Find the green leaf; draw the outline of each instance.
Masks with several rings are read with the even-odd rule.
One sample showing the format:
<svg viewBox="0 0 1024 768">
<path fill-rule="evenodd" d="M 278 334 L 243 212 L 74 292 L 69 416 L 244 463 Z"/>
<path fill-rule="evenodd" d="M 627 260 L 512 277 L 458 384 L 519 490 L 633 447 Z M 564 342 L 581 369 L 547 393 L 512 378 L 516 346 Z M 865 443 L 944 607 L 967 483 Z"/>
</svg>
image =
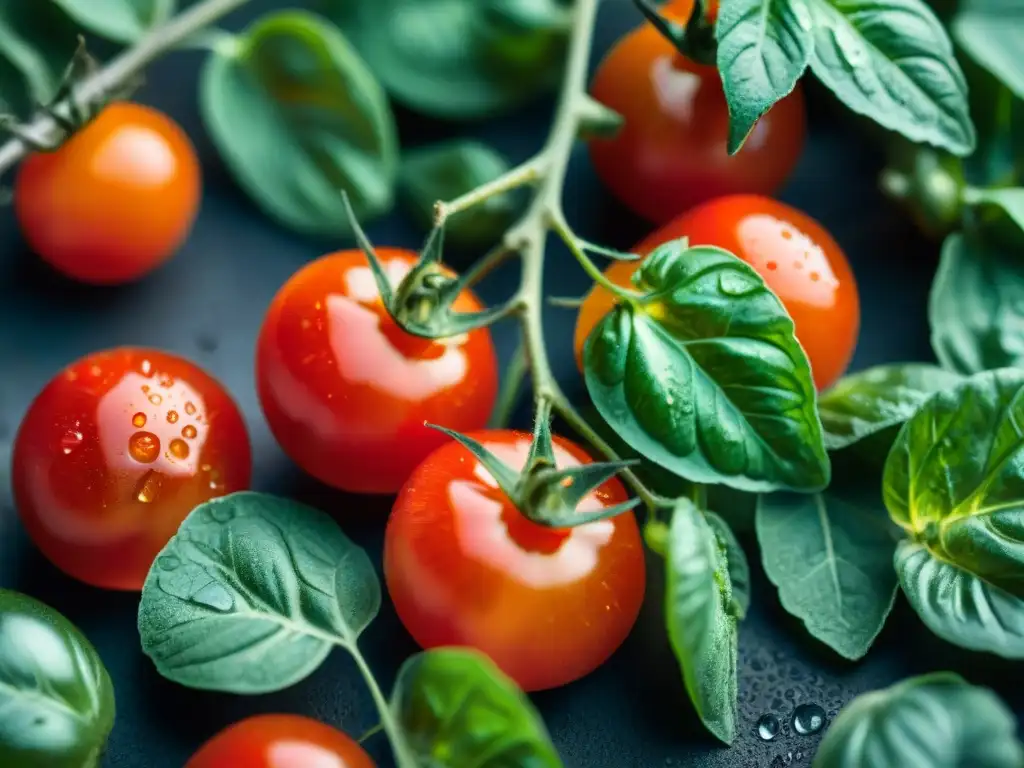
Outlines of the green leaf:
<svg viewBox="0 0 1024 768">
<path fill-rule="evenodd" d="M 399 672 L 391 705 L 392 711 L 419 766 L 520 766 L 532 768 L 561 768 L 562 764 L 540 717 L 526 696 L 486 657 L 470 649 L 445 648 L 417 654 L 406 661 Z"/>
<path fill-rule="evenodd" d="M 124 43 L 135 41 L 150 29 L 161 24 L 171 17 L 175 12 L 176 0 L 54 0 L 74 21 L 86 29 L 109 39 Z"/>
<path fill-rule="evenodd" d="M 335 644 L 353 649 L 358 637 L 377 614 L 381 599 L 380 583 L 366 553 L 350 541 L 327 515 L 297 502 L 251 492 L 239 492 L 197 506 L 157 558 L 144 585 L 138 622 L 143 649 L 164 677 L 193 688 L 252 694 L 279 690 L 302 680 L 319 666 Z"/>
<path fill-rule="evenodd" d="M 883 627 L 895 600 L 896 578 L 892 565 L 896 544 L 892 528 L 880 499 L 859 498 L 862 494 L 840 493 L 831 489 L 825 493 L 809 494 L 778 493 L 760 496 L 755 524 L 764 567 L 769 578 L 778 588 L 781 603 L 790 614 L 802 620 L 810 634 L 847 659 L 856 660 L 865 655 Z"/>
<path fill-rule="evenodd" d="M 898 546 L 894 561 L 898 578 L 908 602 L 928 628 L 939 637 L 962 648 L 993 653 L 1008 659 L 1024 659 L 1024 600 L 980 578 L 964 568 L 936 559 L 924 544 L 904 540 Z"/>
<path fill-rule="evenodd" d="M 980 234 L 968 235 L 953 233 L 945 240 L 939 265 L 932 284 L 929 301 L 929 318 L 932 346 L 940 362 L 949 369 L 967 374 L 1003 367 L 1024 365 L 1024 261 L 1018 252 Z"/>
<path fill-rule="evenodd" d="M 758 120 L 779 100 L 791 93 L 808 66 L 813 50 L 813 40 L 811 14 L 805 0 L 721 0 L 716 29 L 718 40 L 717 61 L 730 114 L 728 149 L 730 154 L 738 151 Z"/>
<path fill-rule="evenodd" d="M 986 189 L 968 188 L 965 192 L 965 201 L 970 205 L 981 208 L 995 208 L 1010 219 L 1018 230 L 1024 231 L 1024 187 Z"/>
<path fill-rule="evenodd" d="M 400 102 L 425 114 L 450 119 L 475 119 L 506 113 L 555 85 L 561 72 L 568 31 L 566 7 L 562 0 L 376 0 L 372 2 L 330 1 L 331 15 L 347 33 L 391 95 Z"/>
<path fill-rule="evenodd" d="M 456 140 L 410 151 L 404 158 L 400 174 L 401 189 L 410 212 L 424 229 L 430 230 L 434 223 L 434 206 L 439 201 L 450 201 L 500 176 L 510 169 L 508 161 L 489 146 L 474 140 Z M 461 248 L 487 247 L 497 241 L 523 210 L 523 198 L 511 191 L 491 197 L 446 219 L 445 236 L 447 241 Z"/>
<path fill-rule="evenodd" d="M 235 178 L 266 214 L 298 232 L 343 237 L 351 234 L 340 192 L 346 191 L 358 216 L 365 221 L 391 209 L 398 162 L 396 128 L 385 94 L 369 69 L 332 24 L 312 14 L 300 11 L 284 11 L 264 16 L 241 34 L 235 51 L 214 53 L 209 56 L 200 81 L 200 106 L 209 131 Z"/>
<path fill-rule="evenodd" d="M 720 547 L 725 551 L 735 613 L 738 619 L 742 620 L 746 615 L 749 609 L 751 598 L 751 580 L 749 564 L 744 551 L 734 532 L 728 522 L 720 516 L 708 510 L 705 514 L 706 520 L 718 538 Z"/>
<path fill-rule="evenodd" d="M 31 598 L 16 592 L 0 589 L 0 765 L 9 768 L 96 768 L 115 719 L 114 691 L 109 675 L 96 651 L 84 635 L 57 611 Z"/>
<path fill-rule="evenodd" d="M 819 411 L 825 432 L 825 444 L 830 451 L 845 448 L 869 437 L 881 434 L 885 443 L 872 442 L 872 449 L 888 451 L 899 429 L 933 393 L 950 387 L 962 380 L 959 375 L 930 364 L 916 363 L 898 363 L 881 365 L 846 376 L 819 397 Z"/>
<path fill-rule="evenodd" d="M 977 142 L 968 110 L 966 81 L 954 55 L 952 45 L 942 25 L 923 0 L 810 0 L 815 35 L 814 50 L 810 65 L 813 72 L 848 108 L 915 142 L 931 144 L 961 156 L 971 154 Z"/>
<path fill-rule="evenodd" d="M 701 720 L 713 735 L 729 745 L 735 739 L 737 724 L 737 667 L 738 619 L 730 578 L 726 552 L 713 528 L 694 504 L 687 499 L 678 499 L 674 510 L 669 535 L 667 561 L 666 620 L 670 642 L 682 670 L 687 691 Z"/>
<path fill-rule="evenodd" d="M 827 732 L 814 759 L 813 768 L 849 768 L 893 766 L 913 768 L 1019 768 L 1024 762 L 1024 753 L 1016 736 L 1016 718 L 991 690 L 968 684 L 954 673 L 940 672 L 909 679 L 885 689 L 860 695 L 842 710 Z"/>
<path fill-rule="evenodd" d="M 1024 5 L 1017 0 L 962 0 L 951 26 L 952 35 L 958 44 L 980 65 L 990 72 L 1019 98 L 1024 100 L 1024 37 L 1021 32 L 1024 27 Z"/>
<path fill-rule="evenodd" d="M 643 262 L 634 279 L 639 289 L 653 295 L 641 304 L 622 303 L 598 324 L 585 343 L 584 365 L 587 388 L 601 415 L 632 449 L 680 476 L 699 483 L 723 483 L 743 491 L 816 490 L 828 484 L 830 470 L 815 401 L 815 391 L 806 356 L 794 335 L 792 319 L 755 270 L 731 254 L 710 246 L 686 249 L 684 241 L 673 241 L 658 248 Z"/>
<path fill-rule="evenodd" d="M 0 56 L 8 61 L 23 76 L 31 100 L 38 103 L 46 103 L 54 96 L 64 73 L 78 46 L 78 36 L 74 25 L 59 7 L 49 2 L 0 2 Z"/>
</svg>

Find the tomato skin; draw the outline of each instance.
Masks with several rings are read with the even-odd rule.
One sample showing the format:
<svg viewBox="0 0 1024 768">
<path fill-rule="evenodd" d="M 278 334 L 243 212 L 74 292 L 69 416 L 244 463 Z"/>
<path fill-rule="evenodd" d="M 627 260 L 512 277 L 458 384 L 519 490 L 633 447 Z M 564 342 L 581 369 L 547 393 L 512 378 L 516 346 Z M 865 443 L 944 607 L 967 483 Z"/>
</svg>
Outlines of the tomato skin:
<svg viewBox="0 0 1024 768">
<path fill-rule="evenodd" d="M 56 151 L 31 154 L 20 166 L 15 186 L 14 207 L 23 234 L 30 247 L 54 268 L 74 279 L 91 284 L 118 284 L 135 280 L 159 266 L 177 250 L 190 231 L 198 209 L 201 192 L 200 166 L 193 146 L 181 128 L 163 113 L 135 103 L 113 102 Z"/>
<path fill-rule="evenodd" d="M 796 334 L 810 360 L 814 380 L 819 392 L 834 383 L 846 370 L 854 353 L 860 326 L 859 297 L 855 278 L 844 252 L 822 225 L 801 211 L 777 201 L 755 195 L 736 195 L 713 200 L 680 216 L 646 238 L 633 251 L 644 256 L 666 241 L 688 236 L 690 245 L 713 245 L 726 249 L 751 265 L 779 297 L 794 321 Z M 596 286 L 581 304 L 575 332 L 575 348 L 578 365 L 582 371 L 582 349 L 591 330 L 615 303 L 610 293 Z M 629 287 L 638 262 L 614 262 L 605 273 L 617 285 Z"/>
<path fill-rule="evenodd" d="M 190 759 L 184 768 L 375 768 L 375 764 L 358 743 L 343 732 L 310 718 L 292 715 L 260 715 L 248 718 L 228 727 L 209 740 Z"/>
<path fill-rule="evenodd" d="M 800 85 L 758 121 L 740 152 L 730 157 L 727 152 L 729 115 L 717 68 L 698 64 L 683 57 L 652 25 L 646 24 L 623 37 L 600 64 L 591 87 L 593 97 L 626 118 L 621 131 L 611 139 L 594 138 L 590 143 L 590 154 L 598 176 L 619 200 L 639 215 L 659 225 L 697 204 L 724 195 L 738 193 L 772 194 L 787 180 L 801 153 L 806 133 L 805 107 Z M 684 24 L 689 15 L 689 1 L 671 8 L 665 14 Z"/>
<path fill-rule="evenodd" d="M 584 677 L 602 664 L 625 640 L 637 618 L 645 591 L 644 551 L 633 512 L 571 529 L 549 529 L 527 520 L 495 486 L 490 476 L 462 445 L 451 440 L 428 457 L 412 474 L 396 500 L 385 534 L 384 569 L 388 590 L 402 623 L 421 647 L 471 646 L 485 653 L 526 691 L 554 688 Z M 489 430 L 471 435 L 513 468 L 524 465 L 530 443 L 530 435 L 507 430 Z M 621 483 L 613 477 L 583 502 L 582 509 L 596 509 L 624 502 L 628 497 Z M 554 437 L 558 467 L 592 461 L 584 451 L 566 439 Z"/>
<path fill-rule="evenodd" d="M 239 409 L 220 384 L 188 360 L 152 349 L 120 348 L 92 354 L 66 367 L 49 382 L 31 404 L 19 428 L 13 449 L 12 480 L 15 503 L 28 534 L 51 562 L 67 574 L 93 586 L 121 590 L 140 590 L 153 560 L 194 507 L 212 498 L 248 488 L 251 474 L 251 452 L 248 434 Z"/>
<path fill-rule="evenodd" d="M 476 330 L 455 339 L 433 341 L 414 337 L 401 330 L 383 307 L 364 253 L 356 249 L 329 254 L 303 267 L 281 288 L 267 312 L 259 339 L 257 354 L 257 387 L 263 410 L 274 436 L 287 454 L 305 471 L 329 485 L 352 492 L 395 493 L 418 463 L 449 438 L 424 425 L 424 420 L 464 432 L 485 426 L 497 394 L 497 361 L 489 329 Z M 377 253 L 395 286 L 416 261 L 416 254 L 401 249 L 377 248 Z M 455 311 L 472 312 L 483 307 L 468 290 L 455 301 Z"/>
</svg>

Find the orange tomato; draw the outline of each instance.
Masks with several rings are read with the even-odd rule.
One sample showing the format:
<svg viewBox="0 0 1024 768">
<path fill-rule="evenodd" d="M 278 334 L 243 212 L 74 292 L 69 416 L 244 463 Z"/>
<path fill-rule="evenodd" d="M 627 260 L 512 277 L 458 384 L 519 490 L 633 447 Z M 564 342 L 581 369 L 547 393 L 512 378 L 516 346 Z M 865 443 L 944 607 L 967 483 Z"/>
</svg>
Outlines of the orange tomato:
<svg viewBox="0 0 1024 768">
<path fill-rule="evenodd" d="M 175 252 L 187 236 L 197 213 L 201 193 L 200 166 L 191 142 L 178 125 L 158 111 L 137 104 L 121 102 L 111 104 L 56 151 L 31 154 L 20 166 L 14 192 L 15 212 L 28 245 L 49 264 L 69 277 L 91 284 L 117 284 L 135 280 L 159 266 Z"/>
<path fill-rule="evenodd" d="M 715 245 L 731 252 L 751 265 L 779 297 L 794 321 L 797 337 L 809 358 L 816 386 L 820 390 L 828 387 L 842 375 L 851 360 L 858 336 L 860 319 L 858 291 L 854 275 L 841 248 L 823 227 L 811 217 L 783 203 L 755 195 L 735 195 L 706 203 L 677 218 L 645 239 L 633 251 L 644 256 L 667 241 L 687 236 L 691 245 Z M 583 345 L 594 326 L 615 304 L 614 296 L 596 285 L 580 306 L 575 333 L 575 350 L 581 371 Z M 628 288 L 638 263 L 620 261 L 612 264 L 605 273 L 615 284 Z"/>
</svg>

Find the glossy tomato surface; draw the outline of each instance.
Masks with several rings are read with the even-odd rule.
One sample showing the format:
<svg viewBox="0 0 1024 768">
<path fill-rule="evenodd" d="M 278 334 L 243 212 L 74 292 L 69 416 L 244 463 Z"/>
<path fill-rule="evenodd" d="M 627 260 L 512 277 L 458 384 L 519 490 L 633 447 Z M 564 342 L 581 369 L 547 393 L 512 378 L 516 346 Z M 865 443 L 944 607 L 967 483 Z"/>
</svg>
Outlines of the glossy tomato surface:
<svg viewBox="0 0 1024 768">
<path fill-rule="evenodd" d="M 651 24 L 645 24 L 621 39 L 600 65 L 592 82 L 591 95 L 626 118 L 622 129 L 613 139 L 595 139 L 590 142 L 591 157 L 599 177 L 624 204 L 657 225 L 706 200 L 733 193 L 772 194 L 787 180 L 804 146 L 806 114 L 800 85 L 760 119 L 739 152 L 731 157 L 727 152 L 729 116 L 718 70 L 685 59 Z M 683 24 L 690 15 L 692 0 L 671 3 L 662 12 Z"/>
<path fill-rule="evenodd" d="M 375 764 L 357 742 L 342 732 L 310 718 L 291 715 L 259 715 L 239 722 L 223 730 L 200 748 L 184 768 L 375 768 Z"/>
<path fill-rule="evenodd" d="M 30 247 L 49 264 L 74 279 L 93 284 L 116 284 L 134 280 L 156 268 L 174 253 L 186 237 L 196 216 L 201 192 L 200 167 L 193 145 L 179 126 L 164 114 L 145 106 L 124 102 L 112 103 L 55 152 L 40 152 L 29 156 L 19 167 L 13 201 L 21 230 Z"/>
<path fill-rule="evenodd" d="M 384 564 L 387 587 L 403 625 L 423 648 L 462 644 L 481 650 L 527 692 L 557 687 L 582 677 L 600 666 L 624 641 L 636 620 L 645 591 L 644 549 L 633 513 L 568 529 L 550 529 L 527 520 L 499 489 L 490 474 L 461 444 L 450 441 L 428 457 L 409 479 L 397 499 L 386 530 Z M 523 467 L 530 445 L 530 435 L 497 429 L 471 435 L 512 468 Z M 620 482 L 612 478 L 584 500 L 578 509 L 585 511 L 619 504 L 628 498 Z M 556 464 L 562 468 L 592 461 L 581 448 L 562 438 L 555 437 Z"/>
<path fill-rule="evenodd" d="M 19 428 L 13 451 L 12 482 L 16 506 L 28 534 L 53 564 L 70 575 L 100 588 L 140 590 L 153 560 L 194 507 L 212 498 L 248 488 L 251 472 L 251 452 L 247 431 L 239 410 L 222 386 L 194 364 L 177 356 L 150 349 L 123 348 L 92 354 L 70 365 L 51 380 L 31 404 Z"/>
<path fill-rule="evenodd" d="M 484 329 L 436 341 L 411 336 L 400 329 L 385 310 L 364 254 L 356 249 L 327 255 L 299 270 L 279 291 L 268 310 L 257 345 L 257 383 L 260 400 L 270 428 L 285 452 L 304 470 L 328 485 L 352 492 L 395 493 L 419 462 L 449 438 L 424 425 L 425 421 L 462 431 L 483 428 L 491 412 L 497 390 L 497 362 L 489 330 Z M 415 253 L 380 247 L 376 251 L 395 287 L 416 262 Z M 456 300 L 455 310 L 468 313 L 482 308 L 478 300 L 467 291 Z"/>
<path fill-rule="evenodd" d="M 691 245 L 713 245 L 728 250 L 751 265 L 779 297 L 793 319 L 797 336 L 809 358 L 816 386 L 820 391 L 835 382 L 849 365 L 856 345 L 860 323 L 859 297 L 855 278 L 844 252 L 827 231 L 808 215 L 786 204 L 759 196 L 736 195 L 709 202 L 679 217 L 644 240 L 633 250 L 644 256 L 666 241 L 687 237 Z M 575 332 L 576 359 L 581 366 L 583 344 L 594 326 L 613 306 L 614 300 L 608 291 L 595 286 L 581 305 Z M 638 263 L 618 261 L 609 267 L 605 274 L 616 284 L 629 287 Z"/>
</svg>

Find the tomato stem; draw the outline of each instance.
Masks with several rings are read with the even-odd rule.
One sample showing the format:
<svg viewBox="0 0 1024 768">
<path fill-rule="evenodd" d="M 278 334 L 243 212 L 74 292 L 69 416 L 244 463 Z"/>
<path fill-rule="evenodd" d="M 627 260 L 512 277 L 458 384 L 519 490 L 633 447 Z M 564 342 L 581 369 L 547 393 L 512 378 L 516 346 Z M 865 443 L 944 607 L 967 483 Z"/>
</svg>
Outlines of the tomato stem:
<svg viewBox="0 0 1024 768">
<path fill-rule="evenodd" d="M 545 158 L 542 153 L 489 182 L 476 188 L 449 202 L 439 201 L 435 206 L 435 225 L 439 227 L 451 216 L 481 203 L 491 198 L 522 186 L 536 182 L 541 177 Z"/>
<path fill-rule="evenodd" d="M 229 12 L 243 5 L 248 0 L 202 0 L 148 33 L 133 46 L 122 53 L 105 66 L 84 79 L 53 109 L 61 117 L 73 120 L 74 104 L 93 104 L 118 91 L 137 76 L 153 61 L 199 31 L 207 27 Z M 61 137 L 61 129 L 53 115 L 43 110 L 29 123 L 21 128 L 26 138 L 15 136 L 0 147 L 0 174 L 12 167 L 32 149 L 31 141 L 45 146 Z"/>
<path fill-rule="evenodd" d="M 519 343 L 502 377 L 502 381 L 495 407 L 488 423 L 488 428 L 495 429 L 506 427 L 517 403 L 524 379 L 528 372 L 527 361 L 522 344 Z"/>
<path fill-rule="evenodd" d="M 396 765 L 400 768 L 416 768 L 417 764 L 412 755 L 405 739 L 404 733 L 393 716 L 389 703 L 382 691 L 371 669 L 356 644 L 345 645 L 355 662 L 377 707 L 380 718 L 379 729 L 385 732 L 389 740 Z"/>
</svg>

